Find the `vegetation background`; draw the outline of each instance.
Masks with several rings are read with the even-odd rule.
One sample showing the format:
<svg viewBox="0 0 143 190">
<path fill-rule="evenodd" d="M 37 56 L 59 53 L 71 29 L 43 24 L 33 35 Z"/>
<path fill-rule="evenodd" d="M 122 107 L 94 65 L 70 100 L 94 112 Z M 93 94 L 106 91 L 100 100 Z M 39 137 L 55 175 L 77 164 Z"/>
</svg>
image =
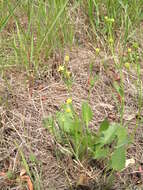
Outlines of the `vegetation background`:
<svg viewBox="0 0 143 190">
<path fill-rule="evenodd" d="M 143 142 L 143 103 L 142 99 L 143 65 L 143 1 L 139 0 L 28 0 L 0 0 L 0 119 L 0 188 L 4 190 L 9 189 L 37 189 L 35 190 L 67 189 L 143 189 L 143 173 L 142 169 L 143 161 L 143 150 L 142 146 Z M 88 125 L 88 129 L 85 136 L 89 133 L 94 134 L 102 125 L 105 118 L 111 123 L 115 123 L 124 128 L 130 138 L 130 142 L 126 148 L 127 152 L 124 158 L 124 167 L 121 171 L 117 171 L 115 166 L 119 166 L 123 159 L 124 152 L 118 152 L 117 161 L 114 165 L 113 169 L 107 167 L 106 161 L 110 159 L 114 155 L 111 151 L 116 143 L 116 139 L 108 144 L 104 144 L 104 148 L 109 145 L 110 153 L 104 158 L 97 159 L 97 153 L 94 158 L 89 156 L 89 146 L 75 154 L 72 151 L 76 141 L 71 141 L 70 137 L 64 144 L 65 136 L 59 142 L 56 135 L 49 132 L 49 120 L 47 120 L 49 115 L 53 115 L 56 127 L 61 125 L 56 120 L 57 112 L 63 111 L 62 106 L 70 98 L 76 114 L 84 127 Z M 95 143 L 86 139 L 85 144 L 95 145 Z M 107 137 L 104 132 L 101 136 L 102 140 Z M 70 112 L 71 107 L 67 107 L 66 112 Z M 58 134 L 61 135 L 63 124 Z M 81 103 L 87 101 L 89 106 Z M 111 135 L 109 141 L 113 140 Z M 122 133 L 121 137 L 126 135 Z M 70 123 L 68 119 L 68 127 Z M 75 155 L 78 155 L 75 160 Z M 83 159 L 80 159 L 81 154 Z"/>
</svg>

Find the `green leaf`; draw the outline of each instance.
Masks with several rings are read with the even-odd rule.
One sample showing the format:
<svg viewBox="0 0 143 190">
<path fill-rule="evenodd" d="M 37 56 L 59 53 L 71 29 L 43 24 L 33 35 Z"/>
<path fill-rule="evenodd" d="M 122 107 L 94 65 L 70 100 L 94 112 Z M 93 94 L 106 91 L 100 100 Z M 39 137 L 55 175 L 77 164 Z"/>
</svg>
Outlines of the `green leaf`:
<svg viewBox="0 0 143 190">
<path fill-rule="evenodd" d="M 48 117 L 43 119 L 43 127 L 45 128 L 53 135 L 57 138 L 60 138 L 60 134 L 59 131 L 55 126 L 54 117 L 52 116 L 48 116 Z"/>
<path fill-rule="evenodd" d="M 53 127 L 54 125 L 54 120 L 52 116 L 48 116 L 48 117 L 43 119 L 43 127 L 47 129 L 49 129 Z"/>
<path fill-rule="evenodd" d="M 93 116 L 91 108 L 88 104 L 89 103 L 85 102 L 82 104 L 82 117 L 84 121 L 86 124 L 87 127 L 90 121 L 91 121 Z"/>
<path fill-rule="evenodd" d="M 74 122 L 70 114 L 66 113 L 64 113 L 60 112 L 57 117 L 57 120 L 61 130 L 63 130 L 65 132 L 69 133 L 73 130 L 74 126 Z"/>
<path fill-rule="evenodd" d="M 36 159 L 37 160 L 35 155 L 32 153 L 31 153 L 29 157 L 29 158 L 32 163 L 36 163 Z"/>
<path fill-rule="evenodd" d="M 118 170 L 118 171 L 122 170 L 125 166 L 126 157 L 125 152 L 125 148 L 123 145 L 122 147 L 115 149 L 115 150 L 112 155 L 111 160 L 111 165 L 114 170 Z"/>
<path fill-rule="evenodd" d="M 101 143 L 105 145 L 106 144 L 108 144 L 112 142 L 115 137 L 117 129 L 118 129 L 119 125 L 117 124 L 113 124 L 109 126 L 108 129 L 102 132 L 103 136 L 101 138 Z"/>
<path fill-rule="evenodd" d="M 7 23 L 14 13 L 15 9 L 17 8 L 20 3 L 21 0 L 20 0 L 18 1 L 17 2 L 17 3 L 12 10 L 9 11 L 9 15 L 0 23 L 0 32 L 2 32 L 2 31 L 6 25 Z"/>
<path fill-rule="evenodd" d="M 54 134 L 53 127 L 54 129 L 54 121 L 52 117 L 52 116 L 47 117 L 49 118 L 44 118 L 43 121 L 43 127 L 47 129 L 48 129 L 49 132 L 53 134 Z"/>
<path fill-rule="evenodd" d="M 90 82 L 91 88 L 94 87 L 96 81 L 98 80 L 98 76 L 96 74 L 95 76 L 91 76 L 90 78 Z"/>
<path fill-rule="evenodd" d="M 119 127 L 118 128 L 116 133 L 118 138 L 117 146 L 122 146 L 128 144 L 129 140 L 128 138 L 128 134 L 126 128 L 121 126 Z"/>
<path fill-rule="evenodd" d="M 100 128 L 99 131 L 101 132 L 107 130 L 109 126 L 109 122 L 106 117 L 103 122 L 100 124 Z"/>
<path fill-rule="evenodd" d="M 123 97 L 124 96 L 124 92 L 120 85 L 116 82 L 115 81 L 113 85 L 115 86 L 114 87 L 120 96 Z"/>
<path fill-rule="evenodd" d="M 90 75 L 92 73 L 93 69 L 93 63 L 91 62 L 89 66 Z"/>
<path fill-rule="evenodd" d="M 97 149 L 94 153 L 94 159 L 99 159 L 106 158 L 109 153 L 109 148 L 108 147 L 106 148 L 102 148 L 101 147 L 97 148 Z"/>
<path fill-rule="evenodd" d="M 14 180 L 15 178 L 16 177 L 14 172 L 10 170 L 9 169 L 6 173 L 6 175 L 9 181 L 10 180 Z"/>
</svg>

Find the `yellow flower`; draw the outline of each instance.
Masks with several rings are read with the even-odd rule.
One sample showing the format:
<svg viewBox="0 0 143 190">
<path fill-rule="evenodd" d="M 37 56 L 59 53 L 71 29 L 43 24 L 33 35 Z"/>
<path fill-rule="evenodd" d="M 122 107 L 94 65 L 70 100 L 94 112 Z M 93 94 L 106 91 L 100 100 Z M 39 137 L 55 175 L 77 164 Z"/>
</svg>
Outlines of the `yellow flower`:
<svg viewBox="0 0 143 190">
<path fill-rule="evenodd" d="M 108 20 L 108 17 L 107 16 L 103 17 L 106 19 L 104 20 Z"/>
<path fill-rule="evenodd" d="M 64 58 L 65 63 L 66 62 L 69 62 L 69 56 L 67 54 Z"/>
<path fill-rule="evenodd" d="M 99 50 L 101 49 L 97 48 L 95 50 L 97 54 L 101 51 Z"/>
<path fill-rule="evenodd" d="M 70 113 L 71 111 L 70 107 L 69 109 L 68 107 L 66 110 L 67 113 Z"/>
<path fill-rule="evenodd" d="M 109 43 L 113 44 L 114 41 L 113 38 L 110 38 L 109 41 Z"/>
<path fill-rule="evenodd" d="M 110 20 L 113 24 L 115 22 L 114 18 L 111 18 Z"/>
<path fill-rule="evenodd" d="M 69 79 L 71 72 L 67 71 L 66 70 L 66 74 Z"/>
<path fill-rule="evenodd" d="M 131 51 L 131 48 L 128 48 L 128 53 L 131 53 L 132 49 Z"/>
<path fill-rule="evenodd" d="M 137 49 L 138 49 L 139 45 L 138 43 L 134 42 L 133 45 L 134 48 Z"/>
<path fill-rule="evenodd" d="M 127 62 L 123 65 L 128 69 L 130 68 L 130 64 L 131 63 Z"/>
<path fill-rule="evenodd" d="M 64 66 L 60 65 L 58 69 L 58 72 L 64 71 Z"/>
<path fill-rule="evenodd" d="M 72 103 L 72 99 L 70 98 L 68 98 L 66 102 L 68 104 Z"/>
<path fill-rule="evenodd" d="M 114 18 L 108 18 L 108 16 L 105 16 L 104 19 L 109 23 L 114 23 L 115 22 Z"/>
</svg>

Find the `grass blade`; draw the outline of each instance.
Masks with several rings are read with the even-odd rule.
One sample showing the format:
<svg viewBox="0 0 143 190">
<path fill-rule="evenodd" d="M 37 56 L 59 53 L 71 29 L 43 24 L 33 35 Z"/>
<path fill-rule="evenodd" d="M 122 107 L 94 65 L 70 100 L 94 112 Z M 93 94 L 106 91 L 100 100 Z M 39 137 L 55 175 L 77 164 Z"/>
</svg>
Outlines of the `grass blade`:
<svg viewBox="0 0 143 190">
<path fill-rule="evenodd" d="M 12 16 L 15 10 L 19 4 L 21 0 L 19 0 L 16 5 L 10 12 L 10 13 L 4 20 L 0 25 L 0 32 L 3 30 L 11 16 Z"/>
<path fill-rule="evenodd" d="M 46 38 L 51 32 L 55 25 L 57 21 L 63 12 L 69 0 L 66 0 L 63 6 L 57 15 L 55 19 L 50 27 L 46 32 L 43 38 L 40 43 L 39 48 L 38 46 L 38 50 L 39 52 L 42 47 Z"/>
</svg>

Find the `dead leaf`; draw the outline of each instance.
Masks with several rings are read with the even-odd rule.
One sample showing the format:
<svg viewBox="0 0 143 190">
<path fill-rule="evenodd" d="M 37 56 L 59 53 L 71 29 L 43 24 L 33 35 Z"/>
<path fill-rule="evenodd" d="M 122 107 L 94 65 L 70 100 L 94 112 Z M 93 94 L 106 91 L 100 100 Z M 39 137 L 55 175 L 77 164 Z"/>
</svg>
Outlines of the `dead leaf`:
<svg viewBox="0 0 143 190">
<path fill-rule="evenodd" d="M 142 173 L 143 173 L 142 167 L 140 165 L 139 167 L 139 172 Z"/>
<path fill-rule="evenodd" d="M 127 159 L 125 165 L 126 169 L 129 165 L 131 165 L 135 164 L 135 162 L 134 158 L 130 158 L 132 159 Z"/>
<path fill-rule="evenodd" d="M 88 181 L 88 179 L 87 175 L 83 174 L 82 173 L 79 177 L 77 184 L 77 186 L 79 186 L 82 185 L 80 186 L 87 185 Z"/>
<path fill-rule="evenodd" d="M 29 94 L 31 98 L 33 93 L 33 88 L 29 88 Z"/>
<path fill-rule="evenodd" d="M 127 121 L 130 121 L 136 117 L 136 114 L 132 113 L 134 114 L 127 113 L 129 114 L 124 114 L 123 119 Z"/>
<path fill-rule="evenodd" d="M 122 98 L 118 93 L 117 95 L 118 99 L 121 105 L 122 99 Z"/>
<path fill-rule="evenodd" d="M 24 176 L 26 174 L 26 170 L 23 168 L 20 173 L 20 177 Z"/>
<path fill-rule="evenodd" d="M 7 174 L 4 172 L 0 172 L 0 176 L 5 176 Z"/>
<path fill-rule="evenodd" d="M 115 74 L 114 76 L 114 80 L 118 82 L 120 82 L 120 75 L 119 74 Z"/>
<path fill-rule="evenodd" d="M 29 190 L 34 190 L 33 187 L 33 185 L 29 176 L 25 175 L 26 176 L 22 176 L 21 179 L 21 180 L 26 181 L 28 186 Z"/>
</svg>

